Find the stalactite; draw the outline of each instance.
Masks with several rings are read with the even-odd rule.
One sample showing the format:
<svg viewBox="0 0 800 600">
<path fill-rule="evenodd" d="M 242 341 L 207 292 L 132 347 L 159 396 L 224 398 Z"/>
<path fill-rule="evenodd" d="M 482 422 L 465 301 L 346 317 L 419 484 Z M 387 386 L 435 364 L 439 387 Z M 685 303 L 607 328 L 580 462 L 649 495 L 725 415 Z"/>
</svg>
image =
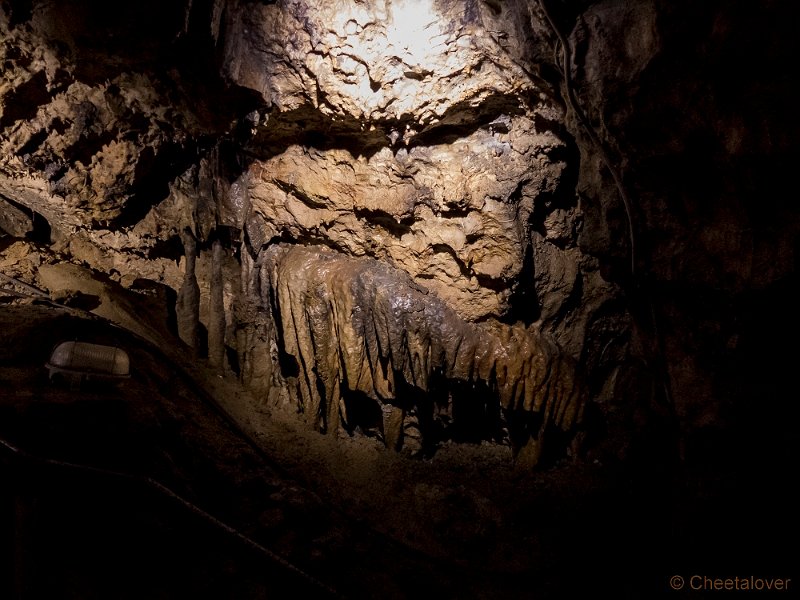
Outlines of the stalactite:
<svg viewBox="0 0 800 600">
<path fill-rule="evenodd" d="M 282 247 L 278 245 L 265 250 L 259 258 L 266 273 L 266 297 L 281 328 L 282 349 L 298 363 L 297 396 L 299 407 L 311 429 L 335 431 L 341 418 L 348 420 L 339 408 L 343 391 L 359 392 L 383 405 L 384 439 L 389 447 L 398 448 L 402 445 L 403 406 L 409 399 L 397 397 L 398 384 L 427 393 L 435 376 L 452 383 L 463 382 L 485 385 L 508 414 L 522 413 L 539 415 L 541 426 L 518 444 L 521 457 L 533 466 L 539 460 L 544 432 L 551 427 L 570 433 L 580 421 L 587 393 L 573 361 L 561 353 L 555 344 L 531 328 L 493 323 L 467 323 L 434 294 L 416 284 L 408 275 L 372 259 L 347 257 L 324 248 Z"/>
<path fill-rule="evenodd" d="M 210 298 L 208 332 L 209 364 L 218 375 L 224 375 L 225 359 L 225 337 L 226 323 L 223 296 L 223 287 L 222 264 L 224 251 L 220 239 L 215 239 L 212 244 L 212 263 L 210 285 Z"/>
<path fill-rule="evenodd" d="M 186 263 L 183 282 L 178 294 L 176 306 L 176 313 L 179 336 L 192 350 L 195 356 L 199 356 L 200 348 L 199 320 L 200 292 L 196 277 L 197 242 L 191 232 L 187 228 L 181 235 Z"/>
</svg>

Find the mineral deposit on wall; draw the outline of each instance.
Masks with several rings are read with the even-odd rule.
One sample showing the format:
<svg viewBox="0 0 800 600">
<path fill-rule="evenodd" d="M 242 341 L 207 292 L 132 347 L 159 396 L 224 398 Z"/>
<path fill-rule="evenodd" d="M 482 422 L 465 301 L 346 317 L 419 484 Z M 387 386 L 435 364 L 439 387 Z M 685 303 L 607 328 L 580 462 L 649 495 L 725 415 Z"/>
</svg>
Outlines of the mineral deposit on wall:
<svg viewBox="0 0 800 600">
<path fill-rule="evenodd" d="M 615 343 L 629 326 L 620 310 L 608 311 L 619 291 L 600 276 L 597 261 L 577 247 L 583 218 L 575 193 L 578 151 L 553 88 L 531 66 L 526 44 L 548 42 L 537 14 L 522 4 L 448 1 L 289 0 L 272 3 L 242 2 L 189 3 L 140 41 L 141 57 L 84 61 L 103 33 L 76 11 L 64 27 L 55 27 L 51 7 L 43 4 L 4 13 L 2 119 L 0 192 L 7 206 L 5 227 L 24 234 L 36 228 L 26 210 L 47 224 L 46 238 L 68 260 L 83 262 L 127 287 L 143 277 L 169 286 L 175 293 L 176 334 L 219 372 L 234 375 L 271 402 L 296 403 L 307 419 L 324 431 L 339 418 L 346 393 L 362 393 L 391 412 L 395 423 L 421 416 L 404 395 L 431 391 L 430 377 L 448 389 L 480 384 L 477 403 L 494 402 L 504 413 L 498 436 L 521 447 L 549 426 L 575 432 L 590 389 L 600 401 L 613 396 L 617 366 L 628 354 Z M 106 14 L 107 27 L 132 36 L 129 26 Z M 152 48 L 172 47 L 174 64 L 162 62 Z M 516 436 L 511 413 L 529 413 Z"/>
</svg>

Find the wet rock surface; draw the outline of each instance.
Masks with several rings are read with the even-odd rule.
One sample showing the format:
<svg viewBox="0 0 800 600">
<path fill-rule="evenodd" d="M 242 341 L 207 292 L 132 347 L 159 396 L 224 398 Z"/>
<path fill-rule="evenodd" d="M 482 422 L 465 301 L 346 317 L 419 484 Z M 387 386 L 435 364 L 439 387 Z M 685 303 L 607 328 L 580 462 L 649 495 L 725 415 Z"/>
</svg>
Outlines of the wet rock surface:
<svg viewBox="0 0 800 600">
<path fill-rule="evenodd" d="M 462 320 L 453 309 L 401 272 L 373 259 L 349 259 L 329 250 L 273 246 L 260 255 L 262 292 L 278 322 L 276 343 L 297 367 L 298 408 L 312 428 L 337 433 L 341 422 L 349 431 L 358 426 L 357 407 L 351 393 L 360 393 L 381 403 L 385 415 L 380 425 L 387 446 L 400 450 L 403 442 L 402 424 L 406 413 L 414 413 L 424 445 L 431 445 L 433 414 L 437 411 L 472 413 L 473 417 L 484 420 L 482 435 L 490 439 L 502 438 L 501 420 L 507 420 L 507 434 L 518 453 L 522 446 L 528 467 L 535 466 L 543 449 L 545 433 L 551 427 L 574 433 L 580 424 L 587 396 L 582 376 L 554 343 L 531 328 L 493 323 L 470 324 Z M 467 417 L 455 414 L 452 427 L 468 430 Z"/>
<path fill-rule="evenodd" d="M 587 394 L 575 457 L 613 468 L 660 497 L 703 499 L 686 521 L 696 526 L 713 515 L 708 536 L 686 535 L 701 548 L 739 548 L 722 521 L 763 502 L 738 484 L 752 478 L 768 506 L 792 497 L 778 482 L 794 439 L 786 399 L 793 396 L 791 348 L 798 333 L 796 258 L 800 220 L 791 195 L 797 124 L 793 105 L 796 8 L 789 3 L 744 4 L 592 1 L 408 1 L 214 0 L 179 3 L 123 3 L 117 12 L 85 0 L 73 0 L 68 11 L 55 3 L 3 0 L 0 7 L 0 294 L 3 305 L 47 300 L 100 314 L 164 347 L 176 347 L 227 380 L 242 382 L 255 403 L 230 403 L 231 412 L 297 411 L 325 430 L 337 380 L 347 412 L 340 435 L 317 436 L 327 449 L 357 443 L 406 448 L 387 460 L 488 452 L 513 464 L 521 445 L 510 422 L 485 411 L 512 405 L 522 391 L 500 383 L 502 371 L 465 379 L 460 367 L 507 366 L 505 381 L 547 385 L 561 378 L 529 377 L 535 357 L 575 366 L 581 377 L 564 379 L 563 395 L 584 385 Z M 444 349 L 427 360 L 398 359 L 406 330 Z M 465 491 L 460 500 L 490 531 L 500 520 L 483 495 Z M 460 484 L 413 483 L 418 511 Z M 421 397 L 435 405 L 426 437 L 413 405 Z M 568 435 L 544 467 L 563 471 Z M 398 509 L 386 530 L 411 543 Z M 652 524 L 677 506 L 656 502 L 644 520 Z M 383 501 L 356 477 L 344 478 L 375 505 Z M 339 302 L 370 309 L 354 318 L 332 312 Z M 420 311 L 394 311 L 385 287 Z M 573 405 L 543 393 L 545 411 Z M 436 506 L 438 528 L 448 528 L 447 511 Z M 520 438 L 539 430 L 539 410 Z M 467 403 L 433 402 L 432 397 L 478 399 Z M 473 529 L 450 523 L 466 541 Z M 307 266 L 312 280 L 284 265 Z M 771 523 L 777 527 L 786 512 L 775 509 Z M 472 350 L 452 350 L 456 338 Z"/>
</svg>

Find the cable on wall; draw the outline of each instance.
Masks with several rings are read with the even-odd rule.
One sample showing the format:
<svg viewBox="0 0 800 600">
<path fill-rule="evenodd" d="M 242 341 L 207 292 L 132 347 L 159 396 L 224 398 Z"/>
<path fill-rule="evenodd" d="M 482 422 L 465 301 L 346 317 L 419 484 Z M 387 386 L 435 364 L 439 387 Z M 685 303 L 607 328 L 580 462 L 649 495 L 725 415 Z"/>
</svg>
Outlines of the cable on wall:
<svg viewBox="0 0 800 600">
<path fill-rule="evenodd" d="M 611 174 L 625 210 L 628 226 L 630 250 L 630 274 L 634 278 L 637 272 L 636 263 L 636 243 L 632 207 L 630 199 L 624 185 L 620 171 L 614 163 L 596 131 L 579 105 L 574 92 L 570 76 L 570 67 L 572 60 L 570 44 L 553 19 L 545 0 L 537 0 L 550 27 L 558 39 L 561 51 L 562 72 L 567 103 L 599 152 L 603 163 Z"/>
<path fill-rule="evenodd" d="M 566 35 L 558 28 L 545 0 L 537 0 L 549 26 L 557 38 L 561 51 L 561 67 L 567 104 L 583 127 L 592 142 L 597 149 L 606 168 L 610 172 L 625 210 L 628 226 L 630 250 L 630 272 L 632 281 L 635 286 L 638 273 L 637 266 L 637 247 L 632 204 L 624 184 L 621 171 L 615 164 L 597 132 L 578 103 L 572 84 L 570 73 L 570 66 L 572 62 L 572 50 Z M 664 370 L 660 375 L 662 385 L 667 406 L 674 411 L 674 407 L 669 386 L 669 378 L 666 372 L 666 359 L 664 355 L 663 343 L 654 304 L 648 293 L 644 290 L 645 300 L 648 307 L 648 316 L 651 322 L 657 353 Z"/>
</svg>

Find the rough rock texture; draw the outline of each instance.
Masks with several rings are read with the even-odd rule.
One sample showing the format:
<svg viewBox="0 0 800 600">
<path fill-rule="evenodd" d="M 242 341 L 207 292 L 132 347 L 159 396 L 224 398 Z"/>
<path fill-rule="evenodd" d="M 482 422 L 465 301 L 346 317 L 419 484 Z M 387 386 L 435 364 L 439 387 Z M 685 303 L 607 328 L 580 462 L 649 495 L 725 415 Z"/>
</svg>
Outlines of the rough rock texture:
<svg viewBox="0 0 800 600">
<path fill-rule="evenodd" d="M 298 364 L 297 385 L 305 418 L 313 428 L 336 432 L 342 417 L 351 430 L 357 423 L 350 421 L 347 398 L 349 392 L 358 392 L 399 410 L 388 409 L 383 431 L 389 445 L 398 449 L 402 442 L 393 431 L 403 420 L 403 411 L 414 410 L 423 429 L 431 418 L 436 402 L 481 403 L 479 385 L 511 416 L 524 412 L 537 419 L 537 429 L 525 432 L 533 437 L 532 465 L 537 462 L 544 431 L 551 426 L 570 432 L 580 421 L 586 400 L 585 389 L 573 363 L 563 357 L 558 348 L 531 328 L 490 323 L 472 324 L 463 321 L 449 306 L 401 272 L 373 259 L 352 259 L 326 249 L 272 246 L 259 257 L 262 295 L 272 304 L 272 311 L 280 318 L 279 329 L 282 347 Z M 473 392 L 454 399 L 455 391 L 442 398 L 436 398 L 436 387 L 448 389 L 453 383 Z M 489 402 L 489 413 L 500 412 Z"/>
<path fill-rule="evenodd" d="M 159 245 L 181 231 L 167 221 L 156 224 L 145 218 L 151 208 L 168 197 L 171 184 L 187 169 L 231 127 L 244 97 L 228 87 L 224 103 L 219 100 L 223 86 L 212 66 L 213 48 L 209 20 L 197 13 L 210 7 L 174 4 L 162 14 L 152 1 L 113 10 L 88 2 L 71 3 L 69 11 L 45 2 L 9 2 L 0 7 L 0 61 L 4 68 L 0 91 L 0 198 L 29 210 L 34 217 L 47 222 L 46 240 L 70 247 L 69 252 L 104 271 L 138 269 L 142 275 L 174 285 L 180 273 L 168 273 L 169 266 L 157 262 L 165 254 Z M 166 222 L 166 233 L 158 229 Z"/>
<path fill-rule="evenodd" d="M 511 311 L 512 293 L 518 285 L 527 253 L 531 251 L 531 219 L 536 198 L 555 192 L 565 165 L 556 158 L 565 145 L 551 132 L 536 132 L 532 119 L 507 116 L 451 143 L 399 150 L 395 155 L 388 146 L 367 159 L 354 160 L 346 149 L 316 150 L 294 145 L 273 159 L 251 165 L 247 179 L 252 210 L 270 225 L 272 236 L 326 244 L 352 256 L 374 256 L 404 270 L 448 302 L 467 320 L 505 316 Z"/>
<path fill-rule="evenodd" d="M 347 260 L 379 260 L 434 297 L 467 329 L 497 321 L 514 331 L 534 327 L 576 362 L 588 385 L 589 454 L 599 460 L 664 459 L 699 448 L 731 424 L 736 432 L 752 430 L 749 415 L 763 405 L 758 431 L 768 431 L 785 393 L 788 361 L 761 350 L 798 332 L 790 300 L 796 293 L 797 211 L 784 191 L 798 133 L 791 100 L 794 82 L 784 58 L 797 53 L 792 6 L 772 1 L 757 9 L 741 4 L 590 1 L 281 1 L 209 0 L 162 5 L 148 0 L 113 11 L 89 1 L 74 1 L 66 12 L 49 2 L 0 2 L 0 227 L 11 236 L 24 237 L 106 274 L 127 289 L 143 278 L 180 292 L 177 314 L 182 338 L 227 375 L 236 375 L 267 399 L 286 398 L 285 369 L 274 369 L 288 351 L 273 329 L 287 314 L 269 314 L 257 282 L 263 251 L 281 242 L 329 248 Z"/>
<path fill-rule="evenodd" d="M 269 5 L 242 2 L 230 10 L 227 22 L 224 69 L 229 78 L 262 94 L 267 102 L 284 112 L 310 105 L 331 119 L 346 119 L 368 125 L 373 122 L 394 124 L 396 134 L 391 143 L 408 142 L 431 125 L 463 124 L 463 107 L 476 108 L 498 98 L 517 96 L 530 89 L 530 79 L 492 35 L 485 35 L 497 23 L 485 2 L 440 0 L 429 4 L 405 0 L 366 3 L 354 1 L 318 2 L 311 0 L 291 0 Z"/>
<path fill-rule="evenodd" d="M 541 582 L 575 583 L 582 593 L 556 592 L 552 597 L 590 597 L 611 580 L 609 596 L 660 597 L 674 573 L 791 575 L 776 537 L 794 535 L 796 495 L 790 487 L 796 441 L 792 400 L 796 395 L 794 347 L 800 337 L 796 184 L 798 3 L 646 0 L 212 0 L 131 2 L 0 0 L 0 303 L 55 302 L 100 313 L 213 371 L 204 384 L 225 388 L 226 409 L 272 452 L 292 456 L 293 471 L 366 527 L 422 552 L 434 578 L 462 559 L 468 585 L 484 571 L 521 576 L 512 587 L 538 597 Z M 385 597 L 390 589 L 417 597 L 418 569 L 377 562 Z M 283 429 L 288 419 L 304 420 L 329 434 Z M 314 552 L 287 524 L 288 545 Z M 511 598 L 501 587 L 485 586 L 486 597 Z M 368 448 L 370 460 L 353 460 L 355 448 Z M 323 553 L 312 562 L 335 566 Z M 541 471 L 514 469 L 513 460 Z"/>
<path fill-rule="evenodd" d="M 276 236 L 325 243 L 349 255 L 371 255 L 405 270 L 450 303 L 466 320 L 507 316 L 531 245 L 530 235 L 536 198 L 541 206 L 558 193 L 570 148 L 560 132 L 561 113 L 536 80 L 523 70 L 492 34 L 501 26 L 485 3 L 436 3 L 428 8 L 418 3 L 298 2 L 254 7 L 250 3 L 230 12 L 224 67 L 231 80 L 261 93 L 270 112 L 256 115 L 247 149 L 257 157 L 238 181 L 247 189 L 253 212 L 268 222 L 268 233 L 254 236 L 259 243 Z"/>
</svg>

